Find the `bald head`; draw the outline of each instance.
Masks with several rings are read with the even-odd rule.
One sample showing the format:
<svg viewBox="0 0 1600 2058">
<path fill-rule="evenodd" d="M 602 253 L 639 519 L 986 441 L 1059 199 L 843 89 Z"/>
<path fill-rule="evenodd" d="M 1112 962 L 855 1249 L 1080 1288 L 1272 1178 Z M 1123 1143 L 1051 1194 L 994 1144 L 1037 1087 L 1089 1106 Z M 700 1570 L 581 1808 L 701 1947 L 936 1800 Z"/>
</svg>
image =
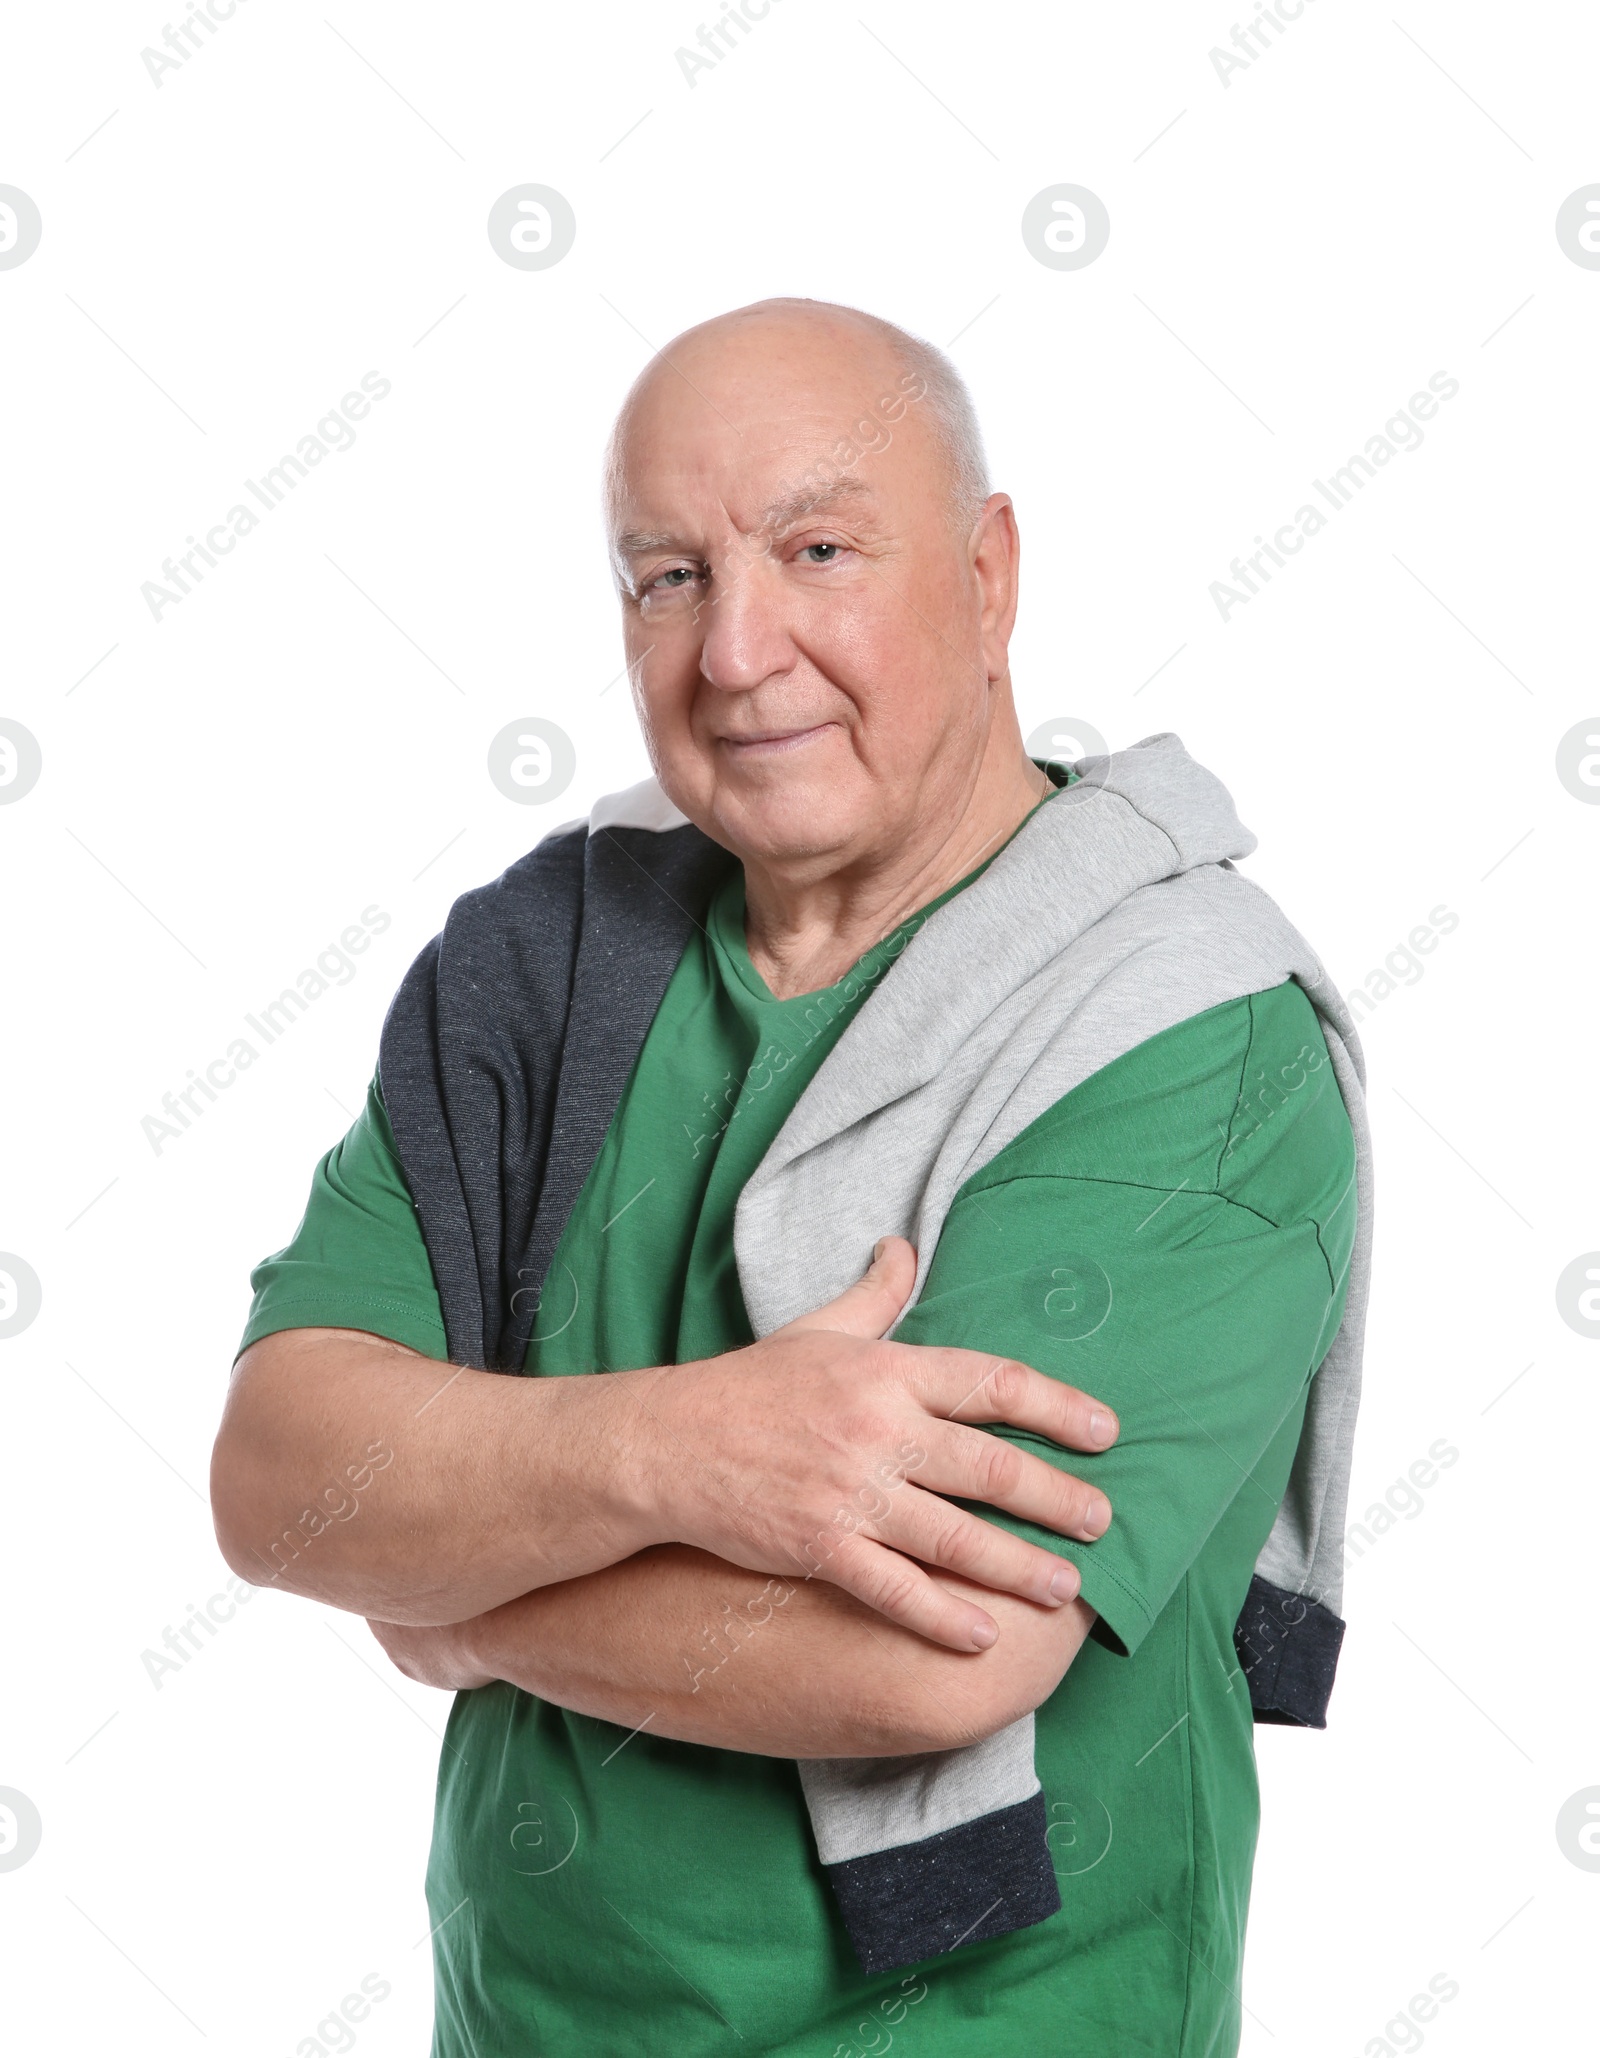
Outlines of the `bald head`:
<svg viewBox="0 0 1600 2058">
<path fill-rule="evenodd" d="M 715 412 L 720 389 L 737 405 L 752 402 L 763 384 L 777 378 L 792 382 L 802 364 L 807 368 L 804 389 L 835 388 L 839 414 L 850 419 L 849 429 L 817 467 L 813 485 L 834 484 L 839 475 L 857 469 L 886 444 L 897 424 L 905 437 L 926 442 L 937 458 L 942 500 L 955 527 L 970 528 L 989 493 L 987 462 L 972 397 L 954 364 L 941 350 L 878 316 L 840 304 L 797 298 L 772 298 L 717 316 L 684 332 L 656 356 L 636 380 L 620 411 L 606 456 L 606 507 L 614 534 L 619 481 L 625 470 L 629 436 L 638 417 L 659 406 L 684 408 L 693 397 Z"/>
</svg>

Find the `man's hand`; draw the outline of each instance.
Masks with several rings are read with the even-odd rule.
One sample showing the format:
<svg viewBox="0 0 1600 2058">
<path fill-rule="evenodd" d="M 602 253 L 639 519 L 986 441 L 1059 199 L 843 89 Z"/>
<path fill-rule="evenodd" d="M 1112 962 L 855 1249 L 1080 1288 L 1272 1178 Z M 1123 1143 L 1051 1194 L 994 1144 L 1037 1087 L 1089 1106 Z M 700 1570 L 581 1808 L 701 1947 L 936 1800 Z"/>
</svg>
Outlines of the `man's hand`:
<svg viewBox="0 0 1600 2058">
<path fill-rule="evenodd" d="M 651 1539 L 690 1545 L 736 1565 L 792 1579 L 822 1578 L 929 1641 L 964 1651 L 987 1648 L 999 1633 L 989 1612 L 931 1577 L 925 1567 L 940 1568 L 985 1588 L 1055 1609 L 1076 1598 L 1080 1585 L 1076 1567 L 952 1504 L 945 1496 L 981 1501 L 1083 1541 L 1103 1535 L 1112 1515 L 1106 1496 L 973 1424 L 1005 1422 L 1079 1451 L 1104 1451 L 1118 1434 L 1112 1411 L 1079 1392 L 1012 1360 L 963 1349 L 903 1345 L 878 1340 L 899 1315 L 915 1279 L 915 1252 L 904 1238 L 887 1238 L 863 1279 L 830 1304 L 742 1350 L 673 1368 L 614 1376 L 632 1389 L 655 1441 L 643 1478 Z"/>
</svg>

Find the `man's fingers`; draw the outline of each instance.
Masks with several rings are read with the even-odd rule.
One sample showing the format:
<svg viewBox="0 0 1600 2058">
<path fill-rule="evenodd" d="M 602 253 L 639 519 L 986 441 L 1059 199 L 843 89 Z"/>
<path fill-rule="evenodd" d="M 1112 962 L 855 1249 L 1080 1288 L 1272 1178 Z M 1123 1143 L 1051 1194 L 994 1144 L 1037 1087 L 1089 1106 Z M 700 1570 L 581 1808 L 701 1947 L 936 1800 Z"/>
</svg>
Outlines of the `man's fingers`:
<svg viewBox="0 0 1600 2058">
<path fill-rule="evenodd" d="M 997 1626 L 984 1609 L 952 1594 L 912 1560 L 860 1534 L 844 1538 L 817 1572 L 879 1614 L 931 1642 L 964 1653 L 991 1647 L 999 1636 Z"/>
<path fill-rule="evenodd" d="M 917 1359 L 911 1370 L 931 1411 L 964 1424 L 1002 1422 L 1040 1434 L 1065 1447 L 1086 1451 L 1102 1451 L 1116 1439 L 1120 1426 L 1112 1409 L 1094 1397 L 1010 1359 L 964 1349 L 905 1346 Z"/>
<path fill-rule="evenodd" d="M 882 1540 L 927 1565 L 954 1572 L 989 1590 L 1012 1593 L 1043 1606 L 1058 1607 L 1079 1596 L 1081 1580 L 1076 1566 L 919 1487 L 907 1485 L 894 1499 L 890 1512 L 874 1529 Z"/>
<path fill-rule="evenodd" d="M 1094 1541 L 1104 1534 L 1111 1521 L 1112 1507 L 1105 1493 L 1033 1454 L 983 1430 L 960 1423 L 951 1423 L 925 1430 L 926 1457 L 916 1470 L 916 1485 L 934 1494 L 981 1502 L 1080 1541 Z"/>
<path fill-rule="evenodd" d="M 821 1330 L 841 1332 L 865 1339 L 881 1338 L 899 1316 L 915 1282 L 916 1254 L 912 1245 L 902 1236 L 880 1238 L 865 1274 L 831 1302 L 792 1321 L 776 1334 Z"/>
</svg>

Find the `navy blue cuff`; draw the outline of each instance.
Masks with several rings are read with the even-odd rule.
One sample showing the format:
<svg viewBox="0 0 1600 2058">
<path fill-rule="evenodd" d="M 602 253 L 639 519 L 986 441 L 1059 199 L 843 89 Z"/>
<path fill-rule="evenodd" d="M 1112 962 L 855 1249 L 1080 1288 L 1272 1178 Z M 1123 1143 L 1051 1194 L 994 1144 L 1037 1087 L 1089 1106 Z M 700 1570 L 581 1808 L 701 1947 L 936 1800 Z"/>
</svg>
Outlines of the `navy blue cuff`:
<svg viewBox="0 0 1600 2058">
<path fill-rule="evenodd" d="M 1042 1922 L 1061 1908 L 1060 1893 L 1046 1841 L 1047 1813 L 1043 1793 L 927 1838 L 824 1867 L 861 1966 L 869 1975 L 897 1969 Z"/>
<path fill-rule="evenodd" d="M 1323 1729 L 1346 1624 L 1320 1602 L 1288 1592 L 1253 1574 L 1244 1606 L 1233 1634 L 1238 1663 L 1247 1678 L 1255 1721 Z"/>
</svg>

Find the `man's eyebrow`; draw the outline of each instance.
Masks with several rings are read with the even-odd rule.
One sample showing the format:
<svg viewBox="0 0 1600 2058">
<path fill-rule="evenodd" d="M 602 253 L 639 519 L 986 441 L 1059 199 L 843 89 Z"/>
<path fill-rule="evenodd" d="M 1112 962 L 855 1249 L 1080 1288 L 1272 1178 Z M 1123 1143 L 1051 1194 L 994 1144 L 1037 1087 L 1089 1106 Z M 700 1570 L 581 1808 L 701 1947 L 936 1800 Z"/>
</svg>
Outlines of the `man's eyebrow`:
<svg viewBox="0 0 1600 2058">
<path fill-rule="evenodd" d="M 668 531 L 624 531 L 617 536 L 615 546 L 618 552 L 631 555 L 677 546 L 683 547 L 679 537 Z"/>
<path fill-rule="evenodd" d="M 875 500 L 874 489 L 864 481 L 844 476 L 827 487 L 803 488 L 783 497 L 762 512 L 755 534 L 781 534 L 801 520 L 846 503 Z M 694 548 L 677 533 L 663 530 L 626 530 L 619 533 L 614 547 L 621 556 L 633 556 L 667 548 L 694 555 Z"/>
</svg>

